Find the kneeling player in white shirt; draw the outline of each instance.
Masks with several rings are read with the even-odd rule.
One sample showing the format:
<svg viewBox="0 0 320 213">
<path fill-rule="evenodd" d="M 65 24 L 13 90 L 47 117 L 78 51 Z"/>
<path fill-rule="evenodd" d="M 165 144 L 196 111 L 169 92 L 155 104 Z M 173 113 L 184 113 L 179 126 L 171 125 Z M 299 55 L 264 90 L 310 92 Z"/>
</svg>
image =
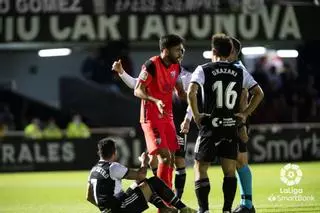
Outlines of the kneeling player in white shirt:
<svg viewBox="0 0 320 213">
<path fill-rule="evenodd" d="M 175 207 L 180 213 L 195 213 L 196 211 L 186 206 L 171 190 L 163 181 L 156 177 L 153 177 L 146 179 L 147 167 L 146 167 L 148 159 L 147 154 L 143 153 L 140 158 L 141 162 L 141 168 L 138 170 L 129 169 L 119 163 L 115 162 L 116 156 L 116 150 L 115 141 L 109 137 L 98 141 L 98 152 L 100 159 L 96 165 L 92 168 L 88 179 L 87 196 L 87 200 L 99 208 L 102 213 L 138 213 L 142 212 L 148 208 L 147 202 L 151 199 L 153 194 L 155 193 L 165 202 Z M 123 179 L 128 179 L 140 181 L 139 185 L 128 193 L 125 193 L 122 188 L 121 181 Z"/>
</svg>

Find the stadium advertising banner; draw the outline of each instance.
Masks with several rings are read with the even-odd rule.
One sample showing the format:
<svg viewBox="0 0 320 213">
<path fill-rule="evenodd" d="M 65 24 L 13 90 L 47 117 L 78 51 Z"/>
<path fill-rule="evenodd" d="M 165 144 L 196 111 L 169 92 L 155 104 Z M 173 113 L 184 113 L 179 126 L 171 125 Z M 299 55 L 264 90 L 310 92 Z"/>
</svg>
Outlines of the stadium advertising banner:
<svg viewBox="0 0 320 213">
<path fill-rule="evenodd" d="M 67 170 L 79 170 L 91 168 L 98 160 L 97 149 L 97 140 L 98 140 L 107 135 L 95 135 L 93 138 L 85 140 L 80 139 L 78 140 L 64 140 L 58 141 L 48 140 L 34 141 L 16 137 L 14 138 L 7 138 L 0 143 L 0 157 L 1 161 L 0 166 L 0 172 L 29 171 L 44 171 Z M 134 166 L 140 165 L 137 157 L 144 151 L 144 146 L 139 139 L 135 138 L 127 137 L 114 136 L 117 142 L 117 149 L 118 159 L 123 165 Z"/>
<path fill-rule="evenodd" d="M 250 134 L 250 139 L 248 143 L 249 154 L 249 158 L 251 162 L 257 163 L 272 162 L 281 162 L 304 161 L 313 161 L 320 160 L 320 128 L 311 128 L 306 125 L 305 127 L 297 128 L 280 128 L 280 126 L 275 126 L 270 128 L 264 129 L 253 129 Z"/>
<path fill-rule="evenodd" d="M 320 20 L 320 7 L 298 7 L 274 5 L 260 6 L 252 12 L 252 6 L 246 6 L 228 5 L 229 1 L 213 0 L 108 0 L 0 0 L 0 42 L 101 42 L 111 40 L 126 40 L 130 42 L 153 41 L 158 39 L 162 35 L 168 33 L 176 33 L 184 37 L 189 41 L 205 41 L 210 39 L 213 32 L 224 32 L 237 37 L 241 40 L 299 40 L 318 39 L 320 35 L 320 29 L 312 27 L 313 20 Z"/>
<path fill-rule="evenodd" d="M 22 137 L 6 138 L 0 142 L 0 172 L 27 171 L 44 171 L 67 170 L 75 170 L 90 169 L 98 160 L 96 144 L 98 140 L 106 136 L 111 136 L 104 134 L 96 134 L 90 139 L 85 140 L 37 141 L 26 140 Z M 250 163 L 286 162 L 303 161 L 315 161 L 320 160 L 320 128 L 311 128 L 307 127 L 297 128 L 280 128 L 275 126 L 270 128 L 252 128 L 250 135 L 250 141 L 248 142 L 249 156 Z M 125 165 L 132 167 L 136 167 L 140 165 L 138 157 L 145 149 L 145 145 L 142 133 L 138 131 L 137 136 L 132 137 L 129 135 L 111 135 L 117 142 L 117 147 L 118 161 Z M 195 145 L 194 141 L 190 138 L 186 150 L 186 159 L 187 165 L 192 165 L 194 158 L 193 150 Z"/>
</svg>

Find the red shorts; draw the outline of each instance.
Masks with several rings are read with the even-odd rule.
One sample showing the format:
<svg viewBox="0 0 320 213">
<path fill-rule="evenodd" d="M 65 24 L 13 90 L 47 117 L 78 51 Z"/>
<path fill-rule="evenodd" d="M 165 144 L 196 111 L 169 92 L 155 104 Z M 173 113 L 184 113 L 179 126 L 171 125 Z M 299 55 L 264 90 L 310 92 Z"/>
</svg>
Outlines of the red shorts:
<svg viewBox="0 0 320 213">
<path fill-rule="evenodd" d="M 144 132 L 146 143 L 147 148 L 148 152 L 152 155 L 156 154 L 157 150 L 162 148 L 169 149 L 169 151 L 174 152 L 178 149 L 179 149 L 179 145 L 177 141 L 176 132 L 175 126 L 173 121 L 168 121 L 170 122 L 145 123 L 141 123 L 142 128 Z"/>
</svg>

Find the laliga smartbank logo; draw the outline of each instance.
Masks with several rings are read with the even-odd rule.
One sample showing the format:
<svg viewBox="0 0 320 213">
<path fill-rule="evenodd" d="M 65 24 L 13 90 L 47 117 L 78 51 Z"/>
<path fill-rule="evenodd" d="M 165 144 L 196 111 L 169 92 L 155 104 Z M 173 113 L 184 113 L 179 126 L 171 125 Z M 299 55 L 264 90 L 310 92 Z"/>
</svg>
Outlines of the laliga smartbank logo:
<svg viewBox="0 0 320 213">
<path fill-rule="evenodd" d="M 283 184 L 287 187 L 281 187 L 279 190 L 279 194 L 273 194 L 268 197 L 269 202 L 285 201 L 300 202 L 304 201 L 306 202 L 310 201 L 314 201 L 315 199 L 313 195 L 305 195 L 302 187 L 298 187 L 302 179 L 303 175 L 302 169 L 297 165 L 295 164 L 287 163 L 280 171 L 280 179 Z"/>
<path fill-rule="evenodd" d="M 288 186 L 292 186 L 297 185 L 299 184 L 303 175 L 303 174 L 299 166 L 298 165 L 289 163 L 282 168 L 280 172 L 280 178 L 282 182 Z"/>
</svg>

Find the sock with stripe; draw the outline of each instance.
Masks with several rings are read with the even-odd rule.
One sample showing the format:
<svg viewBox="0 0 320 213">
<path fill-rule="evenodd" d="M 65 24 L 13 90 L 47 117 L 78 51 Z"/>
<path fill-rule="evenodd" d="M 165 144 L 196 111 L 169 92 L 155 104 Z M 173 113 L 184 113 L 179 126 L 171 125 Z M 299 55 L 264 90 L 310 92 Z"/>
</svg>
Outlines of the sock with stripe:
<svg viewBox="0 0 320 213">
<path fill-rule="evenodd" d="M 166 205 L 159 196 L 155 193 L 153 193 L 149 201 L 151 203 L 157 208 L 159 209 L 161 208 L 165 208 L 166 206 Z"/>
<path fill-rule="evenodd" d="M 209 197 L 210 187 L 210 183 L 208 178 L 203 178 L 205 179 L 202 179 L 195 181 L 195 190 L 198 202 L 199 208 L 199 213 L 203 213 L 208 210 L 209 210 L 208 195 Z"/>
<path fill-rule="evenodd" d="M 241 198 L 240 205 L 246 206 L 249 209 L 253 208 L 252 207 L 252 176 L 250 168 L 248 165 L 246 165 L 237 170 L 238 180 L 240 187 L 240 192 Z"/>
<path fill-rule="evenodd" d="M 154 193 L 158 194 L 161 199 L 167 203 L 170 204 L 178 209 L 181 209 L 187 206 L 173 193 L 173 192 L 162 180 L 155 176 L 148 179 L 147 178 L 147 183 L 148 183 L 151 189 Z"/>
<path fill-rule="evenodd" d="M 181 198 L 184 190 L 186 179 L 186 171 L 185 167 L 181 167 L 183 168 L 176 168 L 175 175 L 175 183 L 174 183 L 176 195 L 180 198 Z"/>
</svg>

